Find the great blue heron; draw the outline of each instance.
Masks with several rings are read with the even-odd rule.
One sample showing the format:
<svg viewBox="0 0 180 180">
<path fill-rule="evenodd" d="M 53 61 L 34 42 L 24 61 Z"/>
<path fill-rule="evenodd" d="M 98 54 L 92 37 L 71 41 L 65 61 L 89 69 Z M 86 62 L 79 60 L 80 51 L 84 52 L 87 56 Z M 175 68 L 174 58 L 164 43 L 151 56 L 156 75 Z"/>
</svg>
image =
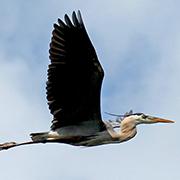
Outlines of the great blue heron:
<svg viewBox="0 0 180 180">
<path fill-rule="evenodd" d="M 64 17 L 64 22 L 60 19 L 58 19 L 58 24 L 54 24 L 54 29 L 52 33 L 52 37 L 49 50 L 51 62 L 48 69 L 47 94 L 48 105 L 53 117 L 52 125 L 50 131 L 46 132 L 34 133 L 31 134 L 32 141 L 22 143 L 8 142 L 0 145 L 1 150 L 27 144 L 44 143 L 48 143 L 52 142 L 59 143 L 65 143 L 78 146 L 93 146 L 112 143 L 120 143 L 128 140 L 134 137 L 137 132 L 136 126 L 139 124 L 149 124 L 161 122 L 164 123 L 172 123 L 173 121 L 147 115 L 143 113 L 134 113 L 131 111 L 120 117 L 115 126 L 114 123 L 110 121 L 102 121 L 100 106 L 100 96 L 101 88 L 104 72 L 99 62 L 94 48 L 87 33 L 79 10 L 76 16 L 75 12 L 72 13 L 72 22 L 66 14 Z M 119 127 L 118 132 L 113 128 Z"/>
</svg>

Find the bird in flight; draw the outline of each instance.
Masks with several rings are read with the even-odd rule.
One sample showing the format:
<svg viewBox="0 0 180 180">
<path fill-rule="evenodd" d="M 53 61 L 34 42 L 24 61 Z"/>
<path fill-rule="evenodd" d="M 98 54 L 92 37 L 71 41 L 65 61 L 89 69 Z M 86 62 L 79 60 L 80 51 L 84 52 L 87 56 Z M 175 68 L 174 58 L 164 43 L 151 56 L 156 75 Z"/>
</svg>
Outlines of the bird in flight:
<svg viewBox="0 0 180 180">
<path fill-rule="evenodd" d="M 101 87 L 104 75 L 103 69 L 99 61 L 94 48 L 90 40 L 85 28 L 80 11 L 76 12 L 78 13 L 72 12 L 72 20 L 68 17 L 67 13 L 64 17 L 64 21 L 58 18 L 58 23 L 54 24 L 54 28 L 52 32 L 52 37 L 49 52 L 50 63 L 48 69 L 48 78 L 46 87 L 47 91 L 47 100 L 50 111 L 53 116 L 52 124 L 49 132 L 30 133 L 31 141 L 21 143 L 11 142 L 0 144 L 0 150 L 6 150 L 10 148 L 28 144 L 45 143 L 64 143 L 76 146 L 85 146 L 87 147 L 113 143 L 120 143 L 129 140 L 135 136 L 137 132 L 136 126 L 140 124 L 149 124 L 161 122 L 162 123 L 173 123 L 174 121 L 151 116 L 143 113 L 134 113 L 131 111 L 123 115 L 116 115 L 120 119 L 116 122 L 108 121 L 103 121 L 101 115 L 100 101 L 101 91 Z"/>
</svg>

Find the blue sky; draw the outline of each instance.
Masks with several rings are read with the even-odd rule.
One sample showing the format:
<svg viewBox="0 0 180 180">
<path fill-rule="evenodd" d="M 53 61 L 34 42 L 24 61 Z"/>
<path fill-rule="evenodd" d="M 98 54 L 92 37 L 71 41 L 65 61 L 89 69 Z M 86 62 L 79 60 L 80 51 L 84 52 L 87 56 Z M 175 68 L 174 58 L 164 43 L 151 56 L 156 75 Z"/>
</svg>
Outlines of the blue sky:
<svg viewBox="0 0 180 180">
<path fill-rule="evenodd" d="M 1 179 L 12 180 L 26 179 L 24 180 L 40 179 L 47 180 L 52 179 L 57 180 L 61 179 L 72 180 L 107 180 L 111 179 L 116 180 L 145 180 L 159 179 L 168 180 L 179 180 L 180 152 L 179 130 L 180 104 L 180 57 L 179 53 L 180 45 L 180 13 L 179 8 L 180 2 L 175 0 L 122 0 L 102 1 L 64 0 L 44 0 L 26 2 L 22 0 L 9 0 L 1 2 L 0 13 L 0 89 L 0 142 L 11 141 L 24 141 L 29 139 L 28 133 L 48 130 L 52 118 L 48 110 L 45 97 L 46 68 L 49 62 L 48 51 L 52 28 L 58 17 L 62 18 L 65 13 L 71 15 L 72 11 L 80 9 L 88 32 L 103 66 L 106 74 L 103 84 L 102 95 L 102 113 L 106 111 L 120 114 L 132 109 L 137 112 L 142 112 L 175 120 L 175 124 L 142 125 L 138 127 L 138 135 L 130 141 L 121 144 L 101 146 L 92 148 L 82 148 L 59 144 L 52 144 L 28 146 L 0 152 Z M 103 113 L 104 119 L 111 118 Z"/>
</svg>

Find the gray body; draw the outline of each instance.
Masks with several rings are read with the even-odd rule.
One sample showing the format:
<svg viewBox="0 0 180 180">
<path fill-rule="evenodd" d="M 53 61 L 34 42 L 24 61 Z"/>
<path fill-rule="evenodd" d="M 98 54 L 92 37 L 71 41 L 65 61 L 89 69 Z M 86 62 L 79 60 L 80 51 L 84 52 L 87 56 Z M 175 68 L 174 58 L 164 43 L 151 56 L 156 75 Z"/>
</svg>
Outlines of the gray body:
<svg viewBox="0 0 180 180">
<path fill-rule="evenodd" d="M 96 124 L 91 123 L 94 121 L 89 121 L 82 123 L 78 125 L 64 127 L 60 128 L 55 131 L 46 132 L 42 133 L 37 133 L 31 134 L 32 140 L 38 142 L 38 141 L 43 142 L 58 142 L 65 143 L 78 146 L 94 146 L 113 143 L 118 143 L 126 141 L 132 138 L 136 135 L 137 132 L 136 127 L 137 123 L 134 120 L 134 118 L 139 118 L 133 115 L 128 117 L 124 118 L 119 125 L 120 128 L 117 130 L 114 129 L 112 124 L 113 123 L 108 121 L 104 123 L 106 127 L 107 128 L 103 131 L 99 131 L 96 125 Z"/>
</svg>

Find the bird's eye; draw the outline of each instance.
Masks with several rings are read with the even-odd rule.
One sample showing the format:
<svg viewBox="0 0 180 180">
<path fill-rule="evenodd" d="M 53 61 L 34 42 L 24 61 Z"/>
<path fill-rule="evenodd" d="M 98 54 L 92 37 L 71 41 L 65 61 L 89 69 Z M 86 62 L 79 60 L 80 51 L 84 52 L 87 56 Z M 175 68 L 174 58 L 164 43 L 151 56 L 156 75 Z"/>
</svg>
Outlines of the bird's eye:
<svg viewBox="0 0 180 180">
<path fill-rule="evenodd" d="M 143 114 L 142 113 L 142 118 L 145 119 L 147 118 L 147 115 Z"/>
</svg>

